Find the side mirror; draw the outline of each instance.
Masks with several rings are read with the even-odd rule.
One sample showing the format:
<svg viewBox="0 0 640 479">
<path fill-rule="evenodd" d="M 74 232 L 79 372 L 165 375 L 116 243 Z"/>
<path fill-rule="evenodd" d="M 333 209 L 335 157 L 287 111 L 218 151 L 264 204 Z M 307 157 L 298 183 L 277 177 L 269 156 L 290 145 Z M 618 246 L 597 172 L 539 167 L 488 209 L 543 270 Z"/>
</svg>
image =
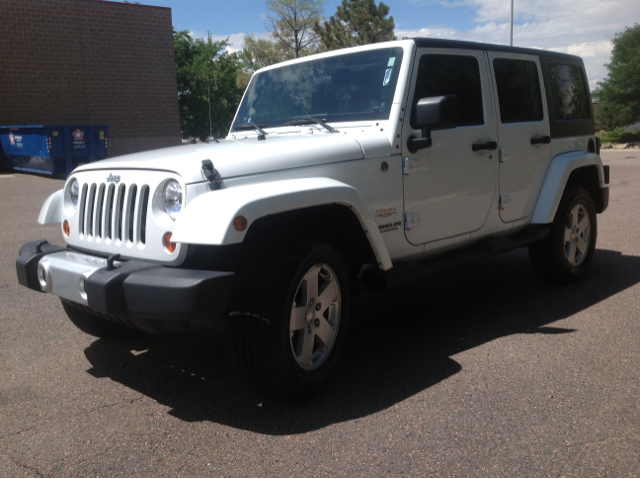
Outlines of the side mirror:
<svg viewBox="0 0 640 479">
<path fill-rule="evenodd" d="M 430 97 L 420 99 L 416 106 L 416 122 L 418 127 L 422 129 L 422 134 L 423 138 L 419 139 L 413 136 L 408 139 L 408 149 L 412 154 L 421 149 L 432 146 L 431 131 L 456 128 L 458 124 L 458 98 L 454 95 L 445 95 L 447 96 Z"/>
</svg>

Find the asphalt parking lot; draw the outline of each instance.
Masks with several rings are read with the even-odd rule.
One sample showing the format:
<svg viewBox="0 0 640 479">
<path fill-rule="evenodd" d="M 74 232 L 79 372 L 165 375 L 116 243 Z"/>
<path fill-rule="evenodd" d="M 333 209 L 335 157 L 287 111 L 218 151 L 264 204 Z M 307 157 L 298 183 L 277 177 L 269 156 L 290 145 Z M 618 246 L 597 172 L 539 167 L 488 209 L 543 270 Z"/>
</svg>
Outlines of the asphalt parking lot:
<svg viewBox="0 0 640 479">
<path fill-rule="evenodd" d="M 562 287 L 545 285 L 534 276 L 525 250 L 518 250 L 386 293 L 361 295 L 354 301 L 357 323 L 343 370 L 327 390 L 309 403 L 293 408 L 262 399 L 244 387 L 229 356 L 225 322 L 195 326 L 187 335 L 169 338 L 144 337 L 124 343 L 114 343 L 91 337 L 77 330 L 66 317 L 56 297 L 31 291 L 18 285 L 14 265 L 21 244 L 40 238 L 62 245 L 59 226 L 40 227 L 35 220 L 45 197 L 62 186 L 62 181 L 30 175 L 0 172 L 1 209 L 0 234 L 0 476 L 613 476 L 639 476 L 640 467 L 640 150 L 605 151 L 602 156 L 611 167 L 611 202 L 608 210 L 598 217 L 598 248 L 590 275 L 581 284 Z"/>
</svg>

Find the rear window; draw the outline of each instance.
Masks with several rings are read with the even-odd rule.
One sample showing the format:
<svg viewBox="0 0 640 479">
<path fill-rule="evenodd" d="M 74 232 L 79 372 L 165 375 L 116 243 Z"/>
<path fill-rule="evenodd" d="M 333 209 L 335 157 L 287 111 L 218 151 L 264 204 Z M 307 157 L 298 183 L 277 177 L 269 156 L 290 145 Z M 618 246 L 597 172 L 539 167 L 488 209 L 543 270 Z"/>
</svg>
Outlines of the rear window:
<svg viewBox="0 0 640 479">
<path fill-rule="evenodd" d="M 549 63 L 548 65 L 552 96 L 556 118 L 558 120 L 569 120 L 590 119 L 590 113 L 586 83 L 581 67 L 572 65 Z"/>
<path fill-rule="evenodd" d="M 530 61 L 507 59 L 494 59 L 494 67 L 499 99 L 501 120 L 503 124 L 512 123 L 539 121 L 543 120 L 542 100 L 538 72 L 536 62 Z"/>
</svg>

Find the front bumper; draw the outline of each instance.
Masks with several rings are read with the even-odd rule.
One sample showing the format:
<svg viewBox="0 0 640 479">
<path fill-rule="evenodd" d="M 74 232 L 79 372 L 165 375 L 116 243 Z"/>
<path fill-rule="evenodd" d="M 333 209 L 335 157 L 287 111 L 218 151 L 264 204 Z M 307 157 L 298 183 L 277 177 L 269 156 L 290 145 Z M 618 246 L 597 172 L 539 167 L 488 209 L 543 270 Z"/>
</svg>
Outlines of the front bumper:
<svg viewBox="0 0 640 479">
<path fill-rule="evenodd" d="M 18 280 L 22 285 L 39 292 L 48 292 L 70 301 L 87 306 L 96 312 L 123 318 L 189 321 L 216 318 L 223 314 L 229 303 L 235 276 L 233 272 L 191 270 L 167 267 L 144 261 L 113 261 L 110 267 L 106 258 L 91 255 L 52 245 L 45 241 L 35 241 L 22 246 L 16 265 Z"/>
</svg>

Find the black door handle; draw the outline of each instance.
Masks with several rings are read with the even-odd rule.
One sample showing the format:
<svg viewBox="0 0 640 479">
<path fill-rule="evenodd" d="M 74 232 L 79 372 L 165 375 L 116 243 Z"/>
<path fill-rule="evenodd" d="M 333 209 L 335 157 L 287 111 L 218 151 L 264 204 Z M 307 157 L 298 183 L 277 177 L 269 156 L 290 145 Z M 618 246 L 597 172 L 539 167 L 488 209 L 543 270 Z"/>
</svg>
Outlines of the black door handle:
<svg viewBox="0 0 640 479">
<path fill-rule="evenodd" d="M 497 149 L 498 145 L 496 141 L 490 141 L 485 143 L 479 144 L 473 144 L 471 149 L 475 152 L 483 150 L 493 150 Z"/>
<path fill-rule="evenodd" d="M 550 136 L 542 136 L 544 137 L 536 138 L 532 138 L 530 141 L 531 145 L 542 144 L 550 144 L 551 140 Z"/>
</svg>

